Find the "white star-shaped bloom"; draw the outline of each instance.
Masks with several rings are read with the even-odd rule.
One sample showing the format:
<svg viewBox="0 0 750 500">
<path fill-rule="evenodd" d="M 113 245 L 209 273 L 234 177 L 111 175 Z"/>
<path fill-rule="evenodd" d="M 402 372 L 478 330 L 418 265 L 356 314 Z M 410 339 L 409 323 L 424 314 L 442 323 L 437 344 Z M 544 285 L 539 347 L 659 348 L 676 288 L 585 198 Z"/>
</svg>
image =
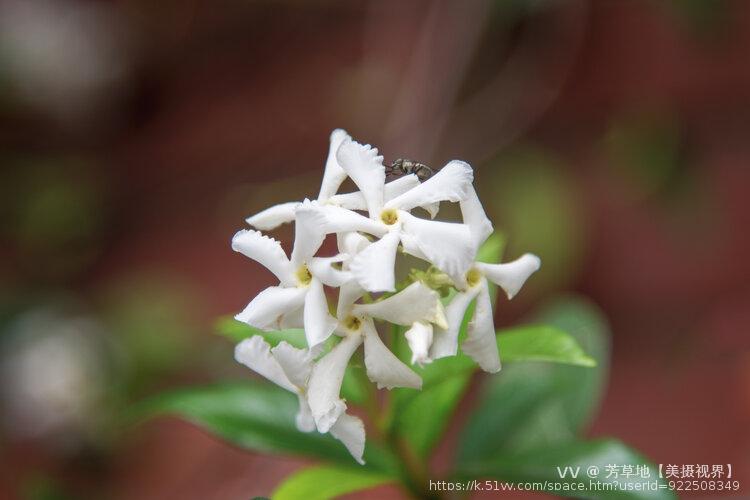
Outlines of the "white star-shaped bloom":
<svg viewBox="0 0 750 500">
<path fill-rule="evenodd" d="M 340 391 L 345 371 L 350 359 L 360 345 L 364 344 L 364 360 L 368 378 L 380 388 L 406 387 L 420 389 L 422 382 L 420 377 L 392 353 L 381 340 L 373 320 L 377 319 L 403 325 L 438 323 L 446 327 L 446 320 L 438 293 L 418 282 L 381 301 L 370 304 L 350 304 L 347 311 L 342 311 L 336 332 L 344 338 L 314 365 L 310 379 L 308 391 L 308 401 L 319 432 L 326 432 L 346 410 L 346 404 L 340 397 Z"/>
<path fill-rule="evenodd" d="M 473 316 L 468 326 L 467 337 L 462 344 L 462 351 L 476 361 L 483 370 L 493 373 L 499 371 L 501 367 L 494 326 L 493 311 L 487 280 L 489 280 L 502 288 L 510 300 L 515 296 L 529 277 L 540 268 L 541 262 L 538 256 L 527 253 L 514 261 L 502 264 L 490 264 L 476 261 L 466 274 L 454 280 L 460 289 L 446 308 L 448 327 L 436 329 L 430 351 L 430 358 L 436 359 L 457 354 L 459 332 L 466 310 L 473 299 L 477 300 Z M 467 198 L 461 202 L 461 209 L 464 222 L 469 226 L 474 243 L 478 246 L 482 244 L 492 232 L 492 224 L 488 220 L 474 189 L 472 187 Z"/>
<path fill-rule="evenodd" d="M 352 259 L 349 268 L 353 276 L 365 290 L 372 292 L 395 291 L 395 280 L 394 267 L 398 244 L 401 243 L 405 252 L 428 261 L 451 276 L 457 278 L 464 275 L 472 263 L 476 249 L 467 224 L 443 222 L 421 219 L 410 214 L 409 210 L 421 206 L 433 206 L 441 201 L 459 202 L 467 196 L 473 179 L 472 169 L 465 162 L 451 161 L 430 179 L 391 199 L 385 199 L 385 169 L 376 149 L 345 139 L 339 148 L 337 156 L 339 164 L 358 186 L 368 211 L 369 218 L 339 207 L 319 206 L 328 221 L 327 232 L 356 231 L 366 232 L 380 238 Z"/>
<path fill-rule="evenodd" d="M 326 340 L 336 328 L 336 321 L 329 312 L 323 285 L 340 286 L 351 278 L 349 273 L 334 268 L 332 264 L 341 261 L 345 256 L 323 258 L 313 256 L 324 240 L 324 224 L 318 211 L 312 208 L 310 202 L 296 208 L 295 241 L 291 257 L 288 259 L 279 242 L 253 230 L 242 230 L 235 235 L 232 241 L 232 248 L 266 267 L 279 279 L 279 285 L 267 288 L 257 295 L 236 318 L 254 327 L 266 330 L 297 326 L 301 315 L 307 341 L 311 348 Z"/>
<path fill-rule="evenodd" d="M 277 385 L 297 395 L 299 403 L 299 408 L 296 418 L 296 427 L 303 432 L 312 432 L 317 428 L 307 399 L 308 383 L 313 367 L 314 356 L 310 350 L 296 348 L 283 341 L 273 348 L 260 336 L 256 335 L 239 343 L 235 349 L 235 359 Z M 331 435 L 342 442 L 353 457 L 359 464 L 364 464 L 363 455 L 365 443 L 365 431 L 363 421 L 357 417 L 342 412 L 327 430 Z"/>
<path fill-rule="evenodd" d="M 347 175 L 338 162 L 336 154 L 342 143 L 351 139 L 348 133 L 341 129 L 336 129 L 330 134 L 329 149 L 323 177 L 317 200 L 321 204 L 326 204 L 352 210 L 366 210 L 366 204 L 365 199 L 361 192 L 355 192 L 340 194 L 336 194 Z M 283 224 L 292 222 L 295 218 L 295 210 L 303 203 L 294 201 L 274 205 L 246 219 L 247 224 L 261 231 L 270 231 Z M 387 201 L 394 198 L 421 184 L 417 176 L 412 174 L 400 177 L 384 185 L 384 196 Z M 437 215 L 439 206 L 435 204 L 428 204 L 424 206 L 433 218 Z"/>
</svg>

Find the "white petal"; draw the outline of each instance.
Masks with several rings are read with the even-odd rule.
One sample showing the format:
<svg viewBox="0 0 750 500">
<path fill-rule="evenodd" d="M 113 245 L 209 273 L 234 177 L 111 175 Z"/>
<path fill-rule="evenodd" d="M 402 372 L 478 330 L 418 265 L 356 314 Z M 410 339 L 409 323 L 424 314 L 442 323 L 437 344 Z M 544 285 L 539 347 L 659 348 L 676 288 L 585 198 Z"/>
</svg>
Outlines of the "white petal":
<svg viewBox="0 0 750 500">
<path fill-rule="evenodd" d="M 232 249 L 256 261 L 271 271 L 279 279 L 282 284 L 289 285 L 294 282 L 293 268 L 283 249 L 278 241 L 262 234 L 254 230 L 241 230 L 235 234 L 232 240 Z"/>
<path fill-rule="evenodd" d="M 384 201 L 390 200 L 419 185 L 419 181 L 416 175 L 410 174 L 396 179 L 384 185 Z M 351 210 L 367 210 L 367 204 L 364 196 L 361 191 L 335 195 L 329 201 L 331 204 Z"/>
<path fill-rule="evenodd" d="M 243 311 L 235 316 L 236 319 L 257 328 L 265 330 L 273 330 L 279 328 L 279 320 L 282 315 L 293 311 L 301 306 L 305 300 L 307 289 L 294 287 L 269 287 L 258 294 L 246 307 Z"/>
<path fill-rule="evenodd" d="M 360 231 L 380 237 L 388 231 L 388 227 L 381 222 L 371 219 L 353 211 L 343 208 L 331 205 L 320 206 L 321 213 L 325 216 L 325 231 L 328 233 L 334 233 Z"/>
<path fill-rule="evenodd" d="M 351 137 L 343 129 L 336 129 L 330 134 L 329 150 L 318 200 L 322 201 L 327 200 L 333 196 L 337 191 L 342 182 L 346 179 L 347 175 L 345 171 L 340 166 L 336 158 L 336 153 L 344 140 L 351 140 Z"/>
<path fill-rule="evenodd" d="M 326 235 L 326 219 L 320 210 L 317 202 L 312 202 L 306 200 L 295 210 L 295 239 L 291 257 L 291 262 L 294 270 L 311 259 L 320 247 L 324 240 Z"/>
<path fill-rule="evenodd" d="M 315 423 L 308 403 L 304 395 L 300 393 L 298 395 L 299 405 L 299 409 L 295 419 L 296 426 L 299 431 L 308 433 L 316 429 Z"/>
<path fill-rule="evenodd" d="M 541 260 L 535 255 L 527 253 L 514 261 L 502 264 L 498 264 L 476 263 L 476 267 L 491 281 L 501 287 L 506 293 L 509 299 L 512 299 L 518 292 L 530 276 L 540 268 Z"/>
<path fill-rule="evenodd" d="M 373 292 L 391 291 L 395 290 L 395 277 L 394 270 L 396 253 L 399 241 L 399 231 L 391 231 L 379 240 L 371 244 L 355 256 L 349 264 L 349 268 L 354 278 L 365 290 Z"/>
<path fill-rule="evenodd" d="M 284 314 L 279 318 L 279 322 L 278 326 L 279 330 L 296 328 L 300 329 L 304 327 L 303 312 L 304 307 L 299 307 Z"/>
<path fill-rule="evenodd" d="M 306 387 L 312 366 L 313 356 L 309 350 L 296 348 L 284 341 L 271 349 L 272 354 L 283 370 L 288 380 L 297 387 Z"/>
<path fill-rule="evenodd" d="M 492 373 L 498 372 L 501 368 L 493 317 L 493 310 L 486 280 L 483 280 L 478 294 L 474 316 L 467 329 L 467 339 L 461 344 L 462 351 L 476 361 L 483 370 Z"/>
<path fill-rule="evenodd" d="M 327 200 L 327 204 L 350 210 L 362 211 L 367 210 L 366 202 L 363 195 L 359 190 L 354 192 L 346 193 L 336 195 Z"/>
<path fill-rule="evenodd" d="M 339 289 L 339 295 L 337 307 L 337 317 L 342 320 L 351 313 L 351 306 L 360 298 L 364 295 L 365 291 L 356 281 L 350 281 L 343 284 Z"/>
<path fill-rule="evenodd" d="M 377 149 L 346 139 L 341 145 L 337 153 L 337 159 L 339 163 L 359 188 L 363 195 L 371 218 L 377 217 L 381 210 L 384 198 L 385 170 L 382 162 L 384 157 L 378 155 Z"/>
<path fill-rule="evenodd" d="M 304 325 L 305 333 L 308 345 L 311 348 L 325 341 L 333 332 L 336 327 L 337 321 L 330 315 L 324 290 L 322 284 L 317 278 L 313 277 L 309 286 L 309 290 L 305 298 L 304 313 Z"/>
<path fill-rule="evenodd" d="M 410 210 L 415 207 L 428 205 L 435 202 L 446 201 L 457 202 L 465 198 L 473 180 L 473 172 L 470 166 L 464 162 L 455 160 L 450 162 L 436 173 L 432 177 L 413 189 L 387 202 L 384 208 L 394 208 L 404 210 Z"/>
<path fill-rule="evenodd" d="M 293 384 L 286 375 L 282 367 L 271 352 L 270 346 L 260 335 L 256 335 L 240 342 L 235 348 L 235 360 L 246 366 L 267 379 L 285 389 L 292 392 L 298 392 L 298 387 Z"/>
<path fill-rule="evenodd" d="M 468 225 L 471 232 L 474 245 L 477 249 L 486 240 L 493 231 L 493 227 L 491 222 L 487 217 L 474 188 L 470 185 L 466 199 L 460 201 L 460 207 L 462 214 L 463 222 Z"/>
<path fill-rule="evenodd" d="M 353 314 L 358 316 L 363 315 L 405 326 L 409 326 L 418 321 L 431 322 L 446 326 L 446 320 L 439 294 L 422 283 L 418 281 L 413 283 L 403 290 L 385 299 L 369 304 L 358 304 L 353 307 Z"/>
<path fill-rule="evenodd" d="M 363 422 L 360 418 L 343 413 L 345 414 L 340 415 L 337 421 L 330 429 L 330 434 L 335 438 L 341 441 L 353 457 L 360 465 L 364 465 L 363 455 L 365 444 L 365 430 Z"/>
<path fill-rule="evenodd" d="M 412 326 L 405 334 L 407 341 L 412 353 L 411 363 L 422 366 L 426 363 L 430 363 L 432 360 L 429 355 L 429 350 L 433 341 L 433 328 L 431 324 L 422 322 L 415 322 Z"/>
<path fill-rule="evenodd" d="M 384 189 L 384 201 L 386 202 L 397 197 L 406 192 L 416 187 L 421 183 L 415 174 L 410 174 L 398 178 L 385 184 Z"/>
<path fill-rule="evenodd" d="M 355 256 L 357 254 L 371 243 L 366 237 L 356 232 L 336 232 L 338 251 L 351 257 Z"/>
<path fill-rule="evenodd" d="M 417 258 L 423 260 L 427 261 L 428 259 L 420 249 L 415 236 L 405 232 L 401 232 L 401 244 L 404 252 Z"/>
<path fill-rule="evenodd" d="M 328 432 L 340 416 L 346 409 L 346 405 L 339 397 L 340 390 L 346 368 L 350 358 L 362 342 L 362 336 L 358 333 L 353 333 L 343 339 L 328 353 L 315 363 L 309 381 L 307 394 L 309 404 L 319 432 Z"/>
<path fill-rule="evenodd" d="M 404 387 L 421 389 L 422 381 L 420 377 L 406 365 L 399 360 L 383 343 L 371 319 L 366 319 L 363 325 L 365 340 L 365 364 L 368 377 L 371 381 L 376 382 L 379 389 L 385 387 L 389 389 L 396 387 Z"/>
<path fill-rule="evenodd" d="M 363 211 L 367 210 L 366 202 L 363 194 L 359 191 L 358 191 L 348 193 L 338 194 L 330 198 L 327 202 L 328 205 L 335 206 L 349 210 L 355 211 Z"/>
<path fill-rule="evenodd" d="M 445 357 L 456 355 L 458 350 L 458 338 L 460 329 L 467 309 L 469 305 L 479 292 L 479 287 L 475 286 L 464 292 L 460 292 L 456 294 L 445 308 L 447 320 L 447 328 L 435 327 L 433 342 L 430 351 L 430 355 L 432 359 L 439 359 Z"/>
<path fill-rule="evenodd" d="M 285 223 L 291 223 L 294 219 L 294 212 L 296 208 L 300 203 L 298 202 L 288 202 L 272 206 L 246 219 L 246 222 L 258 230 L 267 231 L 271 230 Z"/>
<path fill-rule="evenodd" d="M 313 257 L 308 263 L 309 270 L 313 276 L 319 279 L 325 285 L 333 287 L 339 287 L 344 283 L 351 280 L 352 276 L 349 272 L 334 268 L 332 265 L 336 263 L 340 263 L 348 256 L 342 255 L 338 255 L 331 257 Z"/>
<path fill-rule="evenodd" d="M 472 242 L 470 230 L 465 224 L 452 223 L 420 219 L 400 210 L 399 217 L 402 222 L 402 232 L 408 235 L 410 243 L 426 256 L 427 260 L 458 282 L 464 279 L 466 273 L 473 263 L 475 255 L 475 248 Z"/>
</svg>

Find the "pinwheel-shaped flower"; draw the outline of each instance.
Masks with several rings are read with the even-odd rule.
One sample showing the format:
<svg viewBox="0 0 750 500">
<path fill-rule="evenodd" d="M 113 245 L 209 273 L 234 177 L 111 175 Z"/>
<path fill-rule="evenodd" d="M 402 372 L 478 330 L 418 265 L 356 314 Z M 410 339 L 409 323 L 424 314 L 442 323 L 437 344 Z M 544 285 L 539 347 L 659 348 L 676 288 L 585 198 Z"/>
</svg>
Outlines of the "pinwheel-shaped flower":
<svg viewBox="0 0 750 500">
<path fill-rule="evenodd" d="M 279 242 L 253 230 L 241 230 L 233 237 L 232 248 L 263 265 L 279 279 L 279 285 L 267 288 L 257 295 L 235 319 L 266 331 L 286 327 L 303 326 L 308 344 L 311 348 L 326 340 L 336 328 L 336 320 L 329 312 L 323 285 L 340 286 L 349 279 L 349 274 L 336 269 L 331 265 L 342 260 L 342 256 L 324 258 L 314 256 L 324 239 L 324 223 L 316 210 L 307 203 L 296 208 L 295 242 L 290 260 L 286 255 Z"/>
<path fill-rule="evenodd" d="M 299 409 L 296 419 L 297 428 L 303 432 L 313 432 L 316 427 L 307 399 L 308 383 L 313 366 L 314 357 L 309 349 L 298 349 L 283 341 L 273 348 L 260 336 L 254 336 L 241 342 L 235 347 L 235 359 L 277 385 L 297 395 L 299 402 Z M 362 457 L 365 443 L 365 433 L 363 421 L 357 417 L 342 412 L 328 430 L 332 436 L 341 441 L 358 463 L 365 464 Z"/>
<path fill-rule="evenodd" d="M 338 163 L 337 154 L 339 147 L 346 141 L 351 141 L 351 138 L 347 132 L 341 129 L 336 129 L 331 133 L 327 158 L 323 178 L 317 200 L 320 204 L 336 206 L 350 210 L 366 210 L 367 206 L 363 194 L 359 192 L 336 194 L 342 183 L 347 178 L 347 174 Z M 287 202 L 272 206 L 246 219 L 247 223 L 258 230 L 267 231 L 272 230 L 285 223 L 289 223 L 295 220 L 295 211 L 303 202 Z M 401 177 L 386 184 L 383 189 L 384 200 L 390 200 L 421 184 L 417 176 L 412 174 Z M 434 203 L 423 206 L 434 218 L 437 214 L 438 206 Z"/>
<path fill-rule="evenodd" d="M 395 289 L 394 265 L 399 242 L 405 252 L 428 261 L 451 276 L 462 277 L 470 266 L 476 251 L 468 226 L 464 224 L 420 219 L 410 214 L 409 210 L 422 206 L 433 207 L 441 201 L 458 202 L 465 198 L 473 180 L 472 169 L 464 162 L 452 161 L 427 181 L 389 200 L 385 200 L 385 169 L 376 149 L 346 139 L 340 146 L 337 156 L 339 164 L 359 188 L 366 205 L 369 218 L 339 207 L 327 206 L 318 207 L 327 219 L 327 232 L 354 231 L 366 232 L 380 238 L 353 258 L 349 266 L 352 276 L 365 290 L 373 292 L 391 291 Z"/>
<path fill-rule="evenodd" d="M 378 302 L 370 304 L 357 304 L 350 306 L 348 314 L 339 321 L 336 332 L 344 337 L 331 351 L 320 359 L 313 368 L 308 389 L 308 399 L 314 420 L 320 432 L 327 432 L 346 409 L 346 404 L 339 395 L 345 371 L 350 359 L 359 346 L 364 344 L 364 360 L 368 378 L 377 384 L 378 388 L 408 387 L 417 389 L 421 388 L 421 378 L 393 354 L 382 341 L 375 327 L 373 319 L 383 320 L 402 325 L 411 325 L 418 322 L 446 325 L 444 311 L 438 294 L 421 283 L 416 282 L 400 292 Z"/>
<path fill-rule="evenodd" d="M 448 319 L 448 328 L 439 328 L 435 333 L 433 342 L 430 348 L 430 358 L 436 359 L 457 354 L 459 331 L 469 304 L 476 298 L 476 304 L 473 316 L 467 330 L 467 336 L 462 345 L 462 351 L 476 361 L 483 370 L 493 373 L 499 371 L 501 367 L 496 341 L 492 306 L 487 279 L 502 288 L 510 300 L 516 295 L 530 275 L 539 269 L 541 262 L 537 256 L 527 253 L 511 263 L 495 264 L 475 262 L 466 274 L 455 280 L 460 289 L 446 308 L 446 315 Z M 492 224 L 487 218 L 475 191 L 471 188 L 469 194 L 460 204 L 464 222 L 469 226 L 473 241 L 477 246 L 484 242 L 492 231 Z"/>
</svg>

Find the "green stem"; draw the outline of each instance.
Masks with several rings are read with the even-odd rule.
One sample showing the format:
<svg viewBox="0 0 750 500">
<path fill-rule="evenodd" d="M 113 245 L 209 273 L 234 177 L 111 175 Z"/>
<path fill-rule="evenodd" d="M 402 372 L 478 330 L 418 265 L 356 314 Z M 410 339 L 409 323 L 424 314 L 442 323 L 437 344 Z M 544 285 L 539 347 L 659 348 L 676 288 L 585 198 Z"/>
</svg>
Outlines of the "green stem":
<svg viewBox="0 0 750 500">
<path fill-rule="evenodd" d="M 439 493 L 430 491 L 428 487 L 430 477 L 428 468 L 404 438 L 391 433 L 389 443 L 391 448 L 403 466 L 405 484 L 411 493 L 415 498 L 430 499 L 436 499 L 440 498 Z"/>
<path fill-rule="evenodd" d="M 412 496 L 419 499 L 438 499 L 442 497 L 439 493 L 429 491 L 430 472 L 428 466 L 415 451 L 408 441 L 397 433 L 393 426 L 394 418 L 392 403 L 392 396 L 390 391 L 385 391 L 380 398 L 379 393 L 373 384 L 367 384 L 368 390 L 368 395 L 366 403 L 366 410 L 372 426 L 376 439 L 388 447 L 397 459 L 401 467 L 403 484 Z M 386 344 L 392 347 L 395 333 L 391 327 L 386 338 Z"/>
<path fill-rule="evenodd" d="M 430 470 L 405 438 L 399 435 L 393 427 L 394 416 L 392 410 L 392 398 L 390 392 L 386 392 L 377 407 L 378 411 L 377 419 L 375 426 L 380 437 L 386 436 L 385 444 L 389 447 L 400 463 L 404 485 L 415 498 L 428 499 L 436 499 L 441 497 L 438 493 L 429 491 Z"/>
</svg>

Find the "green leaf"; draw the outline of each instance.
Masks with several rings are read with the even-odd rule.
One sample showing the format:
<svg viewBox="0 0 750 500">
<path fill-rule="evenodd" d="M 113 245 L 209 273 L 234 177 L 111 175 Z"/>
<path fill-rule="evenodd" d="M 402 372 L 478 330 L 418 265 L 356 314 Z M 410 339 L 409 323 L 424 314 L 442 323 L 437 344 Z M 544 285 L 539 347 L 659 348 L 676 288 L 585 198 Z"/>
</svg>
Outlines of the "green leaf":
<svg viewBox="0 0 750 500">
<path fill-rule="evenodd" d="M 658 470 L 638 453 L 620 442 L 612 439 L 589 441 L 579 441 L 535 448 L 521 452 L 481 461 L 461 463 L 457 477 L 466 479 L 487 478 L 495 478 L 509 483 L 534 482 L 547 484 L 547 492 L 566 497 L 600 499 L 664 500 L 675 498 L 674 494 L 668 490 L 663 480 L 658 480 Z M 620 474 L 608 478 L 607 466 L 611 464 L 618 466 L 631 465 L 635 471 L 637 465 L 648 465 L 651 478 L 645 479 L 634 475 L 628 478 Z M 591 488 L 590 481 L 600 482 L 603 486 L 597 489 Z M 650 483 L 656 486 L 656 490 L 648 490 L 643 484 Z M 610 488 L 617 484 L 618 490 L 604 491 L 608 484 Z M 572 477 L 570 467 L 577 477 Z"/>
<path fill-rule="evenodd" d="M 327 500 L 349 493 L 397 481 L 394 477 L 370 472 L 365 469 L 358 469 L 329 466 L 319 466 L 302 470 L 286 478 L 282 484 L 275 491 L 271 497 L 275 500 Z"/>
<path fill-rule="evenodd" d="M 576 340 L 596 362 L 596 367 L 588 368 L 548 363 L 507 363 L 499 375 L 489 379 L 480 396 L 480 403 L 470 417 L 462 432 L 457 456 L 458 462 L 486 459 L 501 453 L 515 452 L 544 445 L 573 440 L 588 422 L 598 404 L 606 378 L 608 362 L 608 331 L 600 313 L 588 302 L 578 299 L 566 299 L 553 303 L 537 316 L 550 325 L 551 332 L 563 330 L 571 334 L 565 338 Z M 570 347 L 562 350 L 563 357 L 573 353 L 565 362 L 586 366 L 589 358 L 580 347 Z M 527 351 L 527 345 L 519 345 L 527 359 L 540 358 L 546 351 L 545 346 L 537 344 L 538 354 Z M 504 362 L 511 361 L 507 356 L 514 353 L 513 343 L 505 345 L 500 334 L 501 355 Z"/>
<path fill-rule="evenodd" d="M 393 424 L 421 456 L 426 456 L 439 439 L 467 387 L 472 375 L 477 369 L 473 360 L 459 352 L 457 356 L 437 360 L 423 368 L 414 368 L 424 381 L 422 391 L 394 389 L 394 414 Z M 556 327 L 545 325 L 529 325 L 502 331 L 497 338 L 503 364 L 532 361 L 541 361 L 593 368 L 597 362 L 585 353 L 574 337 Z M 505 368 L 500 374 L 493 377 L 501 381 L 511 372 L 509 381 L 511 391 L 516 393 L 516 384 L 526 384 L 529 370 L 535 375 L 541 370 L 545 372 L 557 370 L 556 366 L 533 366 L 529 368 L 521 368 L 522 377 L 514 377 L 513 368 Z M 507 391 L 501 390 L 499 395 L 491 399 L 492 410 L 488 410 L 488 426 L 503 427 L 510 422 L 495 419 L 495 405 L 503 405 L 508 396 Z M 545 396 L 555 397 L 554 392 L 558 388 L 550 377 L 541 377 L 531 382 L 544 384 Z M 488 443 L 481 436 L 483 426 L 478 426 L 476 441 Z M 524 413 L 516 414 L 509 411 L 508 415 L 523 421 Z M 577 369 L 574 374 L 580 378 L 583 370 Z M 574 436 L 568 431 L 563 435 L 568 438 Z M 522 393 L 521 396 L 533 395 L 537 393 Z M 528 409 L 528 402 L 521 408 Z"/>
<path fill-rule="evenodd" d="M 566 332 L 549 325 L 528 325 L 500 331 L 498 335 L 498 343 L 502 357 L 505 362 L 524 361 L 545 361 L 589 367 L 596 366 L 596 361 L 585 353 L 576 340 Z"/>
<path fill-rule="evenodd" d="M 271 346 L 275 346 L 281 342 L 285 341 L 295 347 L 300 348 L 307 348 L 305 335 L 303 329 L 291 329 L 275 331 L 265 331 L 250 326 L 237 320 L 230 316 L 223 316 L 218 319 L 215 325 L 216 332 L 221 335 L 236 343 L 256 335 L 261 335 Z"/>
<path fill-rule="evenodd" d="M 502 363 L 507 364 L 532 361 L 543 361 L 561 364 L 588 367 L 593 367 L 597 365 L 597 361 L 585 352 L 574 337 L 561 329 L 548 325 L 524 325 L 498 331 L 497 339 Z M 456 356 L 438 359 L 422 368 L 412 367 L 423 379 L 423 391 L 431 388 L 466 371 L 474 371 L 477 367 L 476 363 L 469 357 L 460 352 Z M 416 391 L 406 390 L 408 395 L 417 396 Z M 400 394 L 400 389 L 394 391 Z"/>
<path fill-rule="evenodd" d="M 356 464 L 343 444 L 329 436 L 315 432 L 303 433 L 296 429 L 295 416 L 298 410 L 297 396 L 269 384 L 257 383 L 225 383 L 205 387 L 184 389 L 162 394 L 139 404 L 134 412 L 135 416 L 141 419 L 167 414 L 177 415 L 240 447 L 262 452 L 311 456 L 348 465 Z M 392 464 L 390 455 L 375 445 L 372 441 L 368 441 L 365 451 L 365 461 L 375 469 L 388 470 Z"/>
<path fill-rule="evenodd" d="M 596 366 L 586 370 L 579 370 L 573 367 L 553 366 L 560 387 L 565 387 L 563 402 L 564 411 L 575 432 L 580 432 L 591 421 L 603 396 L 609 372 L 610 346 L 611 336 L 608 323 L 599 308 L 589 300 L 573 296 L 559 298 L 542 309 L 537 317 L 539 322 L 551 325 L 570 333 L 586 353 L 596 361 Z"/>
</svg>

